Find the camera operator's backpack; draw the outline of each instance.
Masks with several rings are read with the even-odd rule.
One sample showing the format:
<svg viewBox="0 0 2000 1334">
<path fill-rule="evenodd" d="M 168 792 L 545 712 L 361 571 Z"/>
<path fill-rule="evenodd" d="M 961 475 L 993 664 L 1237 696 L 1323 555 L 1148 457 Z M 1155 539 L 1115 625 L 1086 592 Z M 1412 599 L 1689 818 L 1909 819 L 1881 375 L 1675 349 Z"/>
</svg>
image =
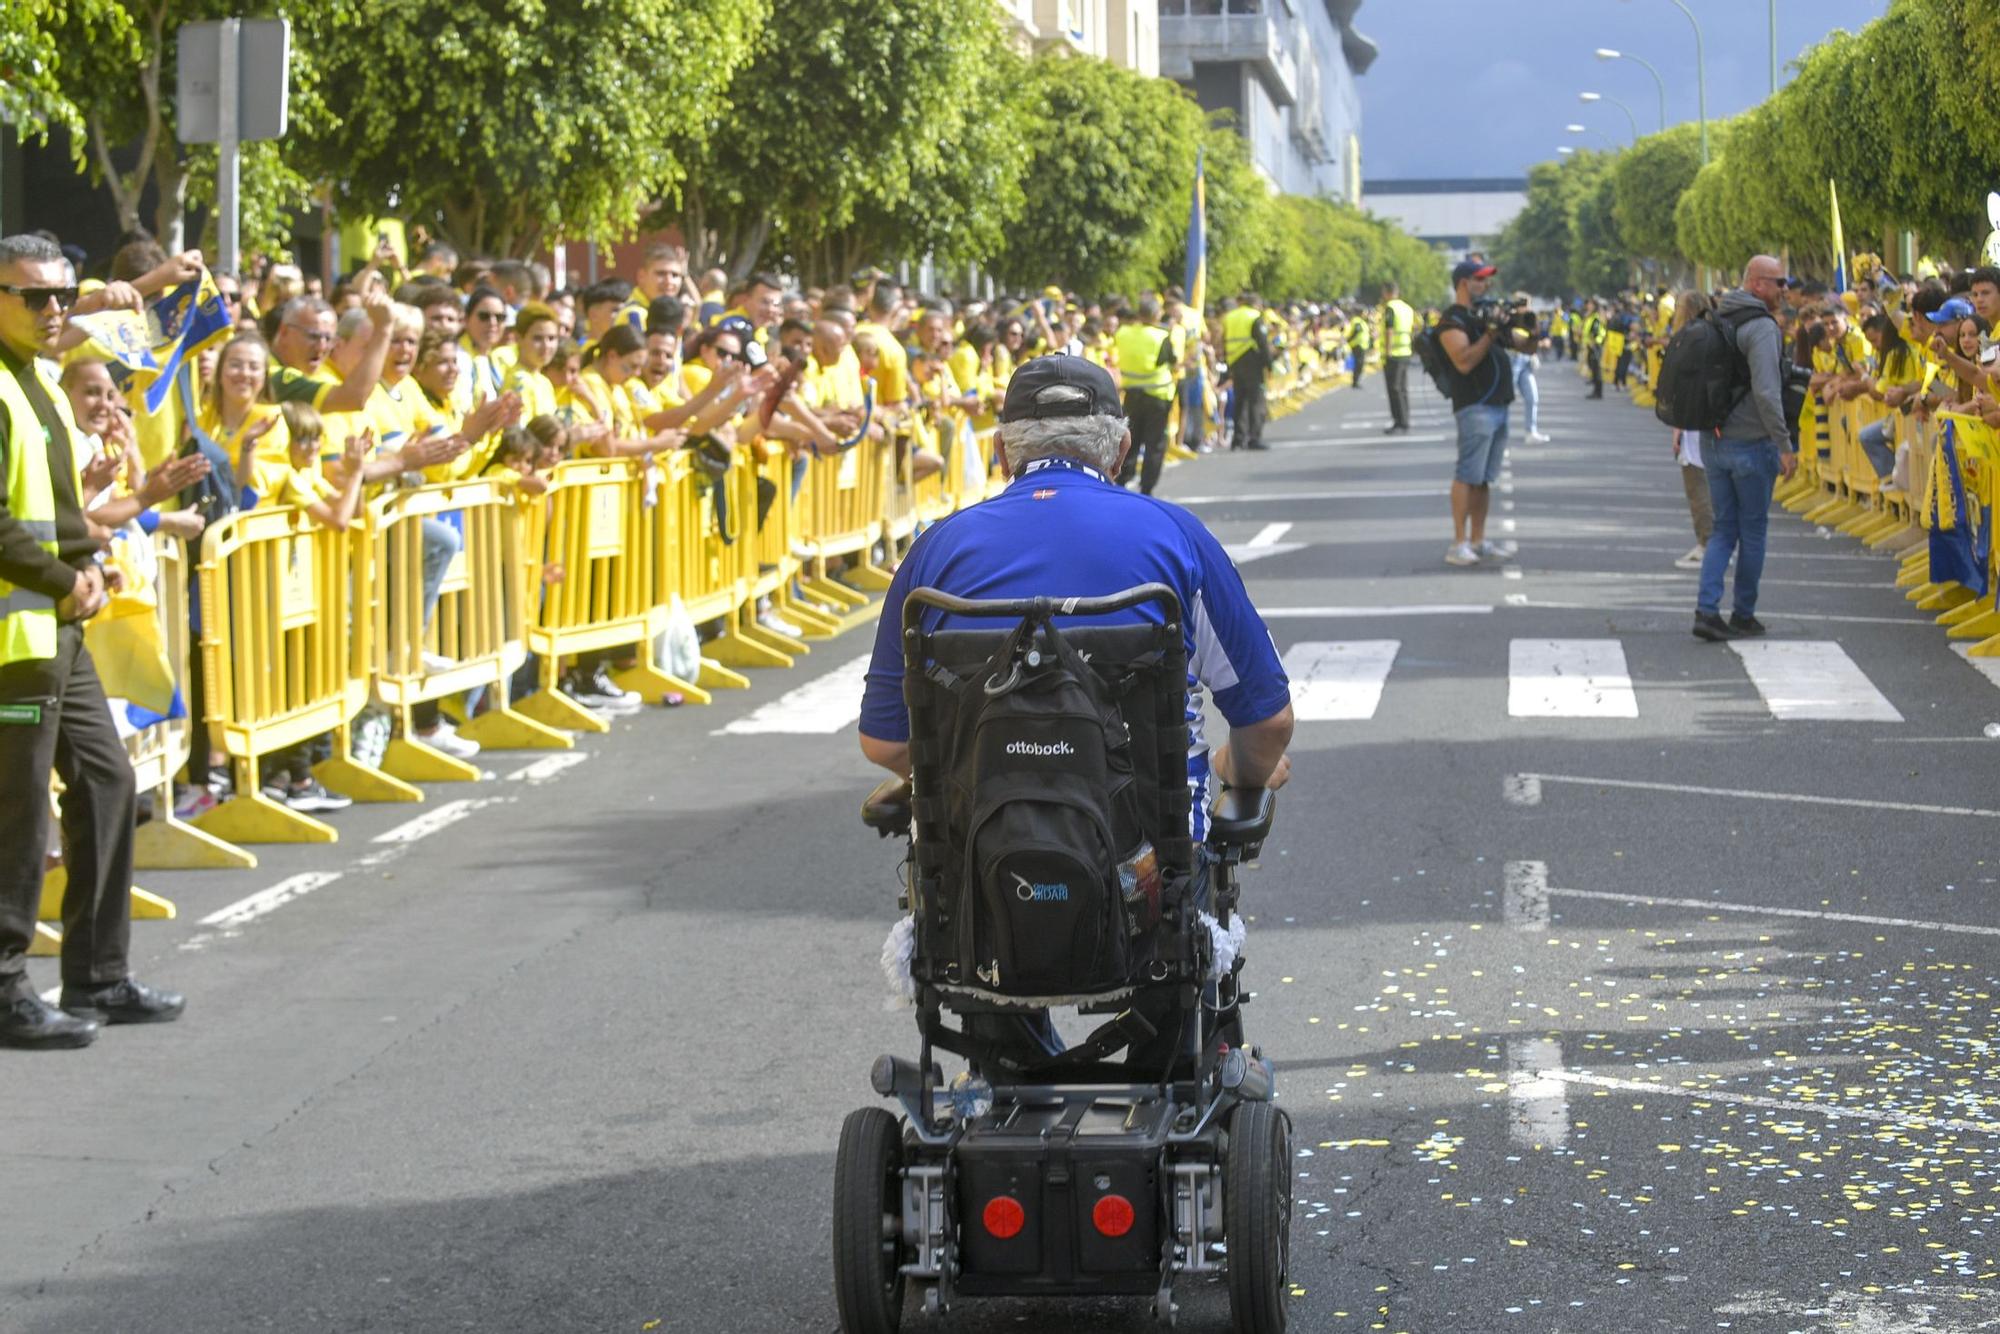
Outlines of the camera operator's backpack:
<svg viewBox="0 0 2000 1334">
<path fill-rule="evenodd" d="M 1710 313 L 1690 321 L 1673 337 L 1664 353 L 1655 392 L 1655 414 L 1662 423 L 1681 430 L 1716 431 L 1751 389 L 1749 366 L 1736 341 L 1741 328 L 1754 318 L 1771 318 L 1766 310 L 1759 308 Z"/>
<path fill-rule="evenodd" d="M 1412 333 L 1411 344 L 1413 353 L 1439 393 L 1449 400 L 1453 397 L 1454 383 L 1457 373 L 1440 343 L 1436 331 L 1421 324 Z"/>
</svg>

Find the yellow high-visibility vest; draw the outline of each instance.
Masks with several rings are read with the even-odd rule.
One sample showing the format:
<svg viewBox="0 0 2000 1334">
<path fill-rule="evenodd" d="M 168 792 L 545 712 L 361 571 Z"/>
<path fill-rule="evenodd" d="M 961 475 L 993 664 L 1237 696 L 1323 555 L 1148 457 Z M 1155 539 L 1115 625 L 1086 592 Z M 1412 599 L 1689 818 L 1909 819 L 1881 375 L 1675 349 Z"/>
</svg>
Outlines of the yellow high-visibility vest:
<svg viewBox="0 0 2000 1334">
<path fill-rule="evenodd" d="M 1243 355 L 1254 348 L 1255 342 L 1252 330 L 1262 315 L 1256 308 L 1246 305 L 1240 305 L 1226 313 L 1223 319 L 1224 355 L 1226 363 L 1233 364 Z"/>
<path fill-rule="evenodd" d="M 10 432 L 5 451 L 6 469 L 5 485 L 9 511 L 47 553 L 56 554 L 56 503 L 50 467 L 49 440 L 38 414 L 16 377 L 0 368 L 0 401 L 8 413 Z M 57 647 L 57 599 L 0 580 L 0 664 L 55 657 Z M 69 431 L 72 469 L 78 468 L 75 429 L 66 394 L 38 360 L 33 360 L 27 373 L 39 376 L 60 420 Z M 72 478 L 76 496 L 83 495 L 80 473 Z"/>
<path fill-rule="evenodd" d="M 1162 400 L 1172 401 L 1175 389 L 1171 367 L 1160 363 L 1161 351 L 1170 338 L 1168 330 L 1136 321 L 1121 324 L 1115 338 L 1120 375 L 1124 390 L 1146 393 Z"/>
<path fill-rule="evenodd" d="M 1384 305 L 1383 320 L 1385 355 L 1389 357 L 1408 357 L 1412 355 L 1412 336 L 1415 325 L 1415 313 L 1413 308 L 1399 298 L 1392 298 Z"/>
</svg>

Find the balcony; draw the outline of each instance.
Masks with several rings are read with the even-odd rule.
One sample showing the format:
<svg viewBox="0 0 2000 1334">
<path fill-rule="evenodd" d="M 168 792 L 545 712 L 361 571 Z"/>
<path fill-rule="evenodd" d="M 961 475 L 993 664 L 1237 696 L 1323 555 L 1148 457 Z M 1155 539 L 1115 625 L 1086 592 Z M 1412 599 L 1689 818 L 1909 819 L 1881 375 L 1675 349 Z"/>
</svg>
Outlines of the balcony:
<svg viewBox="0 0 2000 1334">
<path fill-rule="evenodd" d="M 1193 80 L 1195 64 L 1238 63 L 1249 65 L 1273 101 L 1279 107 L 1291 107 L 1298 99 L 1298 65 L 1292 49 L 1291 17 L 1283 11 L 1281 0 L 1160 0 L 1159 19 L 1161 75 L 1185 82 Z"/>
</svg>

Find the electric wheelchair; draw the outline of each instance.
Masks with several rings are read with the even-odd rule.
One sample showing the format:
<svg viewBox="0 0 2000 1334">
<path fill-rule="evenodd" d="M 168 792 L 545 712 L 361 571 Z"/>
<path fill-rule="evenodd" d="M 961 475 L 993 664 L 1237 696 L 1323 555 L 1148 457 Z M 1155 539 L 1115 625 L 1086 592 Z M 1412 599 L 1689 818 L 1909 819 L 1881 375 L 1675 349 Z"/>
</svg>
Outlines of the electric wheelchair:
<svg viewBox="0 0 2000 1334">
<path fill-rule="evenodd" d="M 968 601 L 928 588 L 909 592 L 902 629 L 913 776 L 883 783 L 863 803 L 863 822 L 882 835 L 910 838 L 902 872 L 908 978 L 921 1043 L 916 1060 L 880 1055 L 870 1074 L 875 1092 L 900 1104 L 901 1118 L 876 1105 L 851 1112 L 842 1126 L 835 1172 L 832 1236 L 836 1298 L 847 1334 L 894 1334 L 913 1291 L 929 1316 L 943 1315 L 959 1297 L 1150 1297 L 1156 1319 L 1174 1325 L 1178 1279 L 1223 1270 L 1238 1334 L 1270 1334 L 1285 1329 L 1292 1173 L 1289 1117 L 1276 1105 L 1273 1067 L 1242 1040 L 1237 871 L 1267 839 L 1275 804 L 1268 790 L 1227 790 L 1215 801 L 1205 846 L 1190 839 L 1184 614 L 1172 589 L 1151 583 L 1103 598 Z M 1084 673 L 1111 716 L 1103 729 L 1121 780 L 1120 805 L 1157 864 L 1119 873 L 1065 922 L 1070 938 L 1029 976 L 1001 962 L 1008 931 L 1035 929 L 1026 913 L 1058 889 L 1053 872 L 1007 870 L 1014 894 L 991 889 L 993 803 L 966 789 L 966 752 L 995 753 L 974 716 L 999 691 L 1026 691 L 1001 749 L 1016 754 L 1066 753 L 1093 725 L 1066 717 L 1048 680 Z M 1001 1038 L 1053 1004 L 1105 1019 L 1089 1036 L 1061 1051 Z M 1159 623 L 1057 627 L 1056 621 L 1102 618 L 1152 603 Z M 998 624 L 997 629 L 920 629 L 924 608 Z M 964 1056 L 968 1069 L 947 1085 L 937 1055 Z M 1066 800 L 1054 777 L 1045 796 L 1057 808 Z M 1111 926 L 1093 905 L 1108 898 Z"/>
</svg>

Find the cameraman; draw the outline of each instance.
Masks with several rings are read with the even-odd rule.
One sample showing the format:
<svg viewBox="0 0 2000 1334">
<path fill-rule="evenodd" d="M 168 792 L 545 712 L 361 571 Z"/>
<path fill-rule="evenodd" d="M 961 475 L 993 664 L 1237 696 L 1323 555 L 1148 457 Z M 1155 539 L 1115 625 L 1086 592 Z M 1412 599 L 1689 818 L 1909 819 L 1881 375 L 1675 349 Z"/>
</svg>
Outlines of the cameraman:
<svg viewBox="0 0 2000 1334">
<path fill-rule="evenodd" d="M 1485 560 L 1505 559 L 1510 553 L 1484 536 L 1492 482 L 1498 477 L 1505 451 L 1508 408 L 1514 397 L 1514 378 L 1507 354 L 1518 345 L 1518 333 L 1505 310 L 1485 297 L 1495 266 L 1469 258 L 1453 268 L 1454 303 L 1442 316 L 1436 331 L 1439 346 L 1451 363 L 1452 404 L 1458 432 L 1458 459 L 1450 495 L 1454 536 L 1445 559 L 1454 566 L 1473 566 Z"/>
</svg>

